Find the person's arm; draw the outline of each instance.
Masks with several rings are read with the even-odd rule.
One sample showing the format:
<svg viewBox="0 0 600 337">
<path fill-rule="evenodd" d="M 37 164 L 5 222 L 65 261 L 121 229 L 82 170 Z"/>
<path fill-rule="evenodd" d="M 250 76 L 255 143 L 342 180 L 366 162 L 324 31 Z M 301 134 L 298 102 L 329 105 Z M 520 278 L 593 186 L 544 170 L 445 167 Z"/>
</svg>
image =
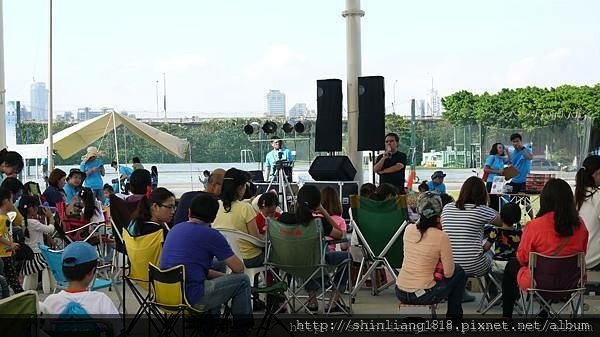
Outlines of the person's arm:
<svg viewBox="0 0 600 337">
<path fill-rule="evenodd" d="M 249 234 L 257 238 L 262 240 L 263 238 L 263 236 L 261 235 L 256 222 L 255 218 L 253 219 L 247 223 L 246 222 L 246 227 L 248 231 L 248 235 Z"/>
<path fill-rule="evenodd" d="M 498 234 L 495 228 L 492 228 L 487 235 L 486 240 L 486 241 L 483 245 L 483 251 L 485 252 L 489 250 L 495 241 Z"/>
<path fill-rule="evenodd" d="M 323 215 L 324 219 L 331 225 L 332 229 L 330 233 L 329 234 L 325 233 L 323 233 L 335 239 L 339 239 L 343 238 L 343 234 L 341 230 L 335 221 L 331 217 L 327 211 L 320 204 L 316 211 Z"/>
<path fill-rule="evenodd" d="M 405 154 L 403 153 L 397 152 L 396 154 L 400 157 L 400 161 L 392 166 L 382 170 L 382 173 L 388 174 L 398 172 L 405 168 L 406 166 L 407 159 Z"/>
<path fill-rule="evenodd" d="M 7 249 L 8 251 L 12 251 L 16 250 L 21 246 L 17 243 L 14 243 L 2 237 L 0 237 L 0 244 L 3 244 L 8 247 Z"/>
<path fill-rule="evenodd" d="M 536 227 L 532 226 L 531 220 L 528 225 L 526 225 L 517 250 L 516 256 L 518 261 L 520 262 L 521 266 L 528 266 L 529 254 L 532 250 Z"/>
<path fill-rule="evenodd" d="M 221 272 L 211 269 L 208 270 L 207 279 L 213 279 L 224 275 L 226 274 Z"/>
<path fill-rule="evenodd" d="M 492 168 L 492 166 L 495 160 L 495 156 L 494 155 L 490 155 L 486 161 L 484 168 L 484 171 L 489 173 L 501 175 L 503 174 L 503 170 L 502 169 L 498 170 Z"/>
<path fill-rule="evenodd" d="M 455 267 L 453 259 L 452 249 L 448 235 L 442 231 L 442 237 L 440 241 L 440 259 L 443 265 L 444 273 L 445 278 L 449 278 L 453 276 Z"/>
<path fill-rule="evenodd" d="M 382 170 L 386 159 L 389 158 L 387 151 L 386 153 L 382 154 L 377 157 L 376 162 L 373 167 L 374 172 L 377 173 L 381 173 Z"/>
<path fill-rule="evenodd" d="M 233 255 L 232 256 L 224 260 L 226 266 L 230 268 L 233 273 L 243 273 L 244 271 L 244 264 L 237 256 Z"/>
<path fill-rule="evenodd" d="M 531 160 L 533 157 L 532 151 L 530 151 L 527 147 L 523 146 L 524 156 L 527 160 Z"/>
</svg>

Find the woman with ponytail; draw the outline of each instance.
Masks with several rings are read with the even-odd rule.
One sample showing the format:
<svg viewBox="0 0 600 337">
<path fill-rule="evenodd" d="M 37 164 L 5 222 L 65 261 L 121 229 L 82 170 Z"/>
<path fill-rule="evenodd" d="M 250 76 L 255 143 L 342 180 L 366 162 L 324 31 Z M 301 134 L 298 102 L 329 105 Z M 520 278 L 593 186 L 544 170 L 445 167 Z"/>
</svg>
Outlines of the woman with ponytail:
<svg viewBox="0 0 600 337">
<path fill-rule="evenodd" d="M 574 197 L 577 209 L 587 228 L 589 233 L 588 242 L 588 249 L 586 255 L 586 269 L 600 270 L 600 245 L 596 244 L 600 241 L 600 155 L 591 155 L 584 160 L 581 167 L 578 171 L 575 178 L 576 184 Z"/>
<path fill-rule="evenodd" d="M 102 206 L 101 202 L 96 199 L 94 191 L 87 187 L 85 187 L 78 191 L 77 195 L 79 199 L 83 204 L 82 214 L 82 218 L 88 223 L 93 222 L 97 223 L 101 223 L 105 222 L 105 218 L 103 213 Z"/>
<path fill-rule="evenodd" d="M 257 214 L 249 202 L 242 201 L 244 197 L 249 182 L 248 177 L 245 172 L 235 168 L 231 168 L 225 172 L 221 193 L 221 200 L 219 200 L 219 209 L 216 217 L 213 223 L 213 228 L 217 229 L 221 228 L 239 231 L 253 236 L 261 240 L 262 238 L 255 219 Z M 244 264 L 247 268 L 259 267 L 264 264 L 264 252 L 262 248 L 258 247 L 247 241 L 238 240 L 238 245 Z"/>
<path fill-rule="evenodd" d="M 25 244 L 30 248 L 33 253 L 33 258 L 24 261 L 23 268 L 24 279 L 23 286 L 23 290 L 37 290 L 38 280 L 38 273 L 42 272 L 42 284 L 44 293 L 49 293 L 51 286 L 50 276 L 47 269 L 47 264 L 40 252 L 39 244 L 44 242 L 44 234 L 51 235 L 54 231 L 54 218 L 48 207 L 40 208 L 40 202 L 38 197 L 25 195 L 20 198 L 18 210 L 25 216 L 24 225 Z M 46 225 L 42 221 L 47 223 Z"/>
<path fill-rule="evenodd" d="M 305 185 L 299 189 L 294 214 L 285 212 L 280 216 L 279 221 L 287 225 L 307 226 L 314 224 L 313 219 L 318 218 L 322 218 L 322 234 L 338 240 L 344 238 L 345 234 L 339 227 L 335 221 L 321 204 L 321 194 L 318 188 L 312 185 Z M 311 311 L 318 311 L 318 304 L 316 295 L 321 283 L 319 280 L 314 279 L 306 284 L 305 288 L 309 296 L 306 307 Z M 338 265 L 345 260 L 352 259 L 351 255 L 347 252 L 343 251 L 328 251 L 325 257 L 327 264 L 334 266 Z M 340 302 L 340 293 L 336 290 L 332 297 L 331 307 L 325 311 L 327 312 L 347 311 Z M 345 268 L 341 268 L 333 278 L 333 282 L 340 285 L 338 289 L 344 289 L 347 281 L 348 272 Z"/>
<path fill-rule="evenodd" d="M 159 230 L 163 230 L 163 234 L 165 238 L 169 230 L 167 223 L 171 221 L 176 208 L 175 202 L 176 202 L 174 194 L 166 188 L 160 187 L 150 193 L 149 197 L 144 196 L 140 201 L 137 208 L 132 215 L 132 220 L 127 229 L 131 236 L 140 236 L 153 233 Z"/>
<path fill-rule="evenodd" d="M 441 230 L 440 216 L 442 209 L 442 202 L 440 196 L 433 192 L 425 191 L 418 197 L 417 208 L 419 215 L 419 221 L 415 224 L 408 224 L 403 237 L 404 251 L 403 263 L 396 281 L 396 296 L 402 303 L 413 304 L 428 304 L 437 303 L 444 299 L 448 299 L 446 318 L 457 319 L 463 318 L 462 298 L 465 287 L 466 277 L 464 270 L 454 262 L 451 244 L 448 235 Z M 443 270 L 441 273 L 436 269 L 441 260 Z"/>
</svg>

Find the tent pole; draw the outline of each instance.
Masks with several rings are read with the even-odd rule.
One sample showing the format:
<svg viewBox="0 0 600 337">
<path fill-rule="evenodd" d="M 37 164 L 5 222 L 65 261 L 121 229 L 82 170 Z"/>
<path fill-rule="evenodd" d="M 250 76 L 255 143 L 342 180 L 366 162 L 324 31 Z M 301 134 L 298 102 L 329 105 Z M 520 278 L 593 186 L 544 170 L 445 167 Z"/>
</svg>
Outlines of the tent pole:
<svg viewBox="0 0 600 337">
<path fill-rule="evenodd" d="M 190 176 L 191 190 L 194 190 L 193 176 L 192 159 L 192 148 L 191 143 L 188 143 L 189 158 L 190 168 Z"/>
<path fill-rule="evenodd" d="M 111 117 L 113 122 L 114 140 L 115 144 L 115 153 L 117 165 L 116 176 L 117 174 L 117 181 L 118 191 L 115 191 L 115 193 L 120 193 L 121 191 L 119 171 L 119 157 L 118 148 L 117 135 L 116 124 L 116 120 L 114 114 L 117 113 L 113 110 L 111 113 Z"/>
</svg>

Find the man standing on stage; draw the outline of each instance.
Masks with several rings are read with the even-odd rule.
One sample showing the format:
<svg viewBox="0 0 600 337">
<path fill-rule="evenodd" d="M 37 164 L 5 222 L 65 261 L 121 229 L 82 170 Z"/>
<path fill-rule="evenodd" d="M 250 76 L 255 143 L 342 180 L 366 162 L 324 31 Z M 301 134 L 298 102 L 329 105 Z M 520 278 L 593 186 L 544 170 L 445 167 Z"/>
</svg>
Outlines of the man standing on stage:
<svg viewBox="0 0 600 337">
<path fill-rule="evenodd" d="M 522 136 L 518 133 L 513 133 L 510 137 L 514 150 L 510 151 L 509 154 L 511 165 L 516 168 L 519 172 L 517 176 L 513 177 L 509 185 L 513 187 L 512 193 L 526 192 L 526 178 L 530 171 L 531 161 L 533 157 L 531 147 L 524 147 L 522 140 Z M 533 212 L 530 205 L 526 205 L 530 218 L 533 219 Z M 530 202 L 528 198 L 525 202 L 529 204 Z"/>
<path fill-rule="evenodd" d="M 398 188 L 401 194 L 405 194 L 405 189 L 404 185 L 405 179 L 405 167 L 407 162 L 407 158 L 406 154 L 398 151 L 397 150 L 399 139 L 398 135 L 395 133 L 388 133 L 385 138 L 385 153 L 381 154 L 377 157 L 373 168 L 375 173 L 379 174 L 380 176 L 379 182 L 392 184 Z"/>
<path fill-rule="evenodd" d="M 275 165 L 277 161 L 282 160 L 289 162 L 291 164 L 293 160 L 292 152 L 283 145 L 283 140 L 276 136 L 271 137 L 273 150 L 267 153 L 265 160 L 264 167 L 265 176 L 267 181 L 271 180 L 274 175 L 275 177 L 276 170 Z M 291 166 L 287 166 L 285 172 L 290 182 L 291 180 Z"/>
</svg>

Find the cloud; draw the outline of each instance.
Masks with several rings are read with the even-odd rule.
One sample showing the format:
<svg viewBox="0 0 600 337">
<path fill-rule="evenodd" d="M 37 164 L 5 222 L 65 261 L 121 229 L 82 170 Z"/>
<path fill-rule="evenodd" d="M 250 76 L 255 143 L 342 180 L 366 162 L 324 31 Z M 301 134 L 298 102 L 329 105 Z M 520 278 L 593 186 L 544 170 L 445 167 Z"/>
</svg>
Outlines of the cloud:
<svg viewBox="0 0 600 337">
<path fill-rule="evenodd" d="M 560 84 L 572 78 L 572 74 L 565 72 L 566 69 L 573 67 L 576 56 L 571 49 L 561 47 L 540 55 L 534 56 L 527 56 L 509 64 L 505 77 L 504 84 L 512 87 L 517 87 L 531 85 L 539 85 L 544 86 Z"/>
<path fill-rule="evenodd" d="M 157 62 L 157 67 L 159 72 L 175 72 L 179 71 L 188 70 L 192 68 L 200 68 L 204 67 L 208 65 L 208 58 L 203 55 L 197 54 L 182 54 L 178 55 L 173 55 L 162 58 Z"/>
<path fill-rule="evenodd" d="M 265 52 L 259 60 L 249 66 L 242 72 L 248 77 L 252 79 L 271 77 L 275 76 L 285 70 L 290 68 L 294 68 L 304 62 L 305 58 L 304 54 L 291 50 L 289 46 L 285 45 L 273 45 Z"/>
</svg>

